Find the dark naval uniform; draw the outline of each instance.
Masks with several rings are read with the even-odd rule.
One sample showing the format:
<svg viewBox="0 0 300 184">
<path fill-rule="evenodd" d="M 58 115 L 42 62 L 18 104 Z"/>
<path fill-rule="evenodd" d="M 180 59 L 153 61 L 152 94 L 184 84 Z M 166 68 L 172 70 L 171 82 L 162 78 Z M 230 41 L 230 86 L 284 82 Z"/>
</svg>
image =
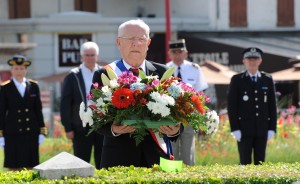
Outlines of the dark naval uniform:
<svg viewBox="0 0 300 184">
<path fill-rule="evenodd" d="M 21 95 L 13 79 L 11 79 L 1 84 L 0 93 L 0 138 L 5 139 L 4 154 L 5 157 L 4 162 L 4 167 L 15 169 L 22 168 L 31 168 L 39 164 L 39 134 L 47 135 L 47 130 L 45 127 L 42 111 L 42 107 L 39 88 L 37 82 L 32 80 L 25 80 L 24 91 L 25 89 L 24 95 Z M 27 67 L 32 63 L 23 56 L 16 56 L 7 62 L 10 65 L 23 65 Z"/>
<path fill-rule="evenodd" d="M 259 72 L 256 81 L 252 81 L 248 72 L 243 72 L 232 77 L 229 89 L 227 103 L 228 101 L 228 112 L 230 123 L 231 131 L 241 130 L 241 140 L 238 144 L 238 149 L 239 151 L 241 164 L 251 164 L 251 158 L 252 150 L 254 147 L 254 164 L 259 164 L 260 161 L 265 161 L 265 153 L 267 141 L 268 130 L 272 130 L 276 133 L 276 124 L 277 118 L 275 94 L 274 84 L 271 75 L 263 72 Z"/>
</svg>

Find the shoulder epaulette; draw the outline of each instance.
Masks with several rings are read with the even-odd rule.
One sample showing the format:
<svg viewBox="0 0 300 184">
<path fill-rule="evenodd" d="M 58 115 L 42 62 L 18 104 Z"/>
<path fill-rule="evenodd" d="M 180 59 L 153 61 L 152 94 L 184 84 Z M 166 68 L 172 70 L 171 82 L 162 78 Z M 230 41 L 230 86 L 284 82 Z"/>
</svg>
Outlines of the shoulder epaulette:
<svg viewBox="0 0 300 184">
<path fill-rule="evenodd" d="M 267 77 L 272 78 L 272 75 L 263 71 L 261 71 L 261 74 L 266 76 Z"/>
<path fill-rule="evenodd" d="M 12 81 L 10 80 L 6 80 L 8 81 L 4 81 L 2 84 L 1 82 L 1 86 L 3 86 L 10 83 Z"/>
<path fill-rule="evenodd" d="M 198 64 L 194 63 L 192 63 L 192 66 L 197 68 L 201 68 L 200 67 Z"/>
<path fill-rule="evenodd" d="M 36 83 L 37 85 L 38 81 L 30 79 L 29 78 L 29 82 Z"/>
</svg>

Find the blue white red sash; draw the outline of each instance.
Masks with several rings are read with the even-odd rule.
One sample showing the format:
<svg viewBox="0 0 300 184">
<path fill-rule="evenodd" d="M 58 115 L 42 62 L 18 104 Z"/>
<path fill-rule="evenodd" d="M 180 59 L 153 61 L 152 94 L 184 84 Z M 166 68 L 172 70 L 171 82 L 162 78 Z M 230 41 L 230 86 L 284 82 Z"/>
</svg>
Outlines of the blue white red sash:
<svg viewBox="0 0 300 184">
<path fill-rule="evenodd" d="M 151 129 L 149 129 L 151 136 L 154 140 L 158 147 L 167 155 L 168 155 L 170 160 L 173 160 L 174 158 L 172 154 L 172 150 L 171 143 L 168 137 L 165 135 L 162 137 L 159 136 L 159 133 L 153 133 L 155 132 Z M 122 60 L 117 60 L 107 65 L 107 66 L 111 68 L 117 75 L 118 76 L 122 74 L 122 72 L 127 71 L 128 71 L 124 64 Z"/>
</svg>

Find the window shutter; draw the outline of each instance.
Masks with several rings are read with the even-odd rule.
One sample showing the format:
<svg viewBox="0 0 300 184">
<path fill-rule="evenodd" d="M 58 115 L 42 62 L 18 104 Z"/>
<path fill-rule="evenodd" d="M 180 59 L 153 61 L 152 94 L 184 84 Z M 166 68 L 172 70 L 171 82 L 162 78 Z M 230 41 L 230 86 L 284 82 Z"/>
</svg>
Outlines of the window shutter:
<svg viewBox="0 0 300 184">
<path fill-rule="evenodd" d="M 233 27 L 246 27 L 247 25 L 247 0 L 230 0 L 230 26 Z"/>
<path fill-rule="evenodd" d="M 97 0 L 74 0 L 75 8 L 75 10 L 90 12 L 97 12 Z"/>
<path fill-rule="evenodd" d="M 294 0 L 277 0 L 277 26 L 293 26 L 295 25 L 294 16 Z"/>
<path fill-rule="evenodd" d="M 9 12 L 9 17 L 10 19 L 25 18 L 29 18 L 31 17 L 30 4 L 30 0 L 8 0 Z"/>
</svg>

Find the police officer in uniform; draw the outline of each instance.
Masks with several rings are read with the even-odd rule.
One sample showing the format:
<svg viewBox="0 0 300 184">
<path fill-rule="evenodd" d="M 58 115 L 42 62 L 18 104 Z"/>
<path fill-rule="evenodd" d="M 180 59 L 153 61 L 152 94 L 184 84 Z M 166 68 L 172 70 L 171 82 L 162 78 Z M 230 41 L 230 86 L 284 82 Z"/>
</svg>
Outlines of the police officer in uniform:
<svg viewBox="0 0 300 184">
<path fill-rule="evenodd" d="M 8 168 L 11 170 L 16 170 L 24 168 L 30 169 L 39 164 L 39 144 L 47 133 L 42 112 L 42 104 L 41 104 L 39 87 L 36 81 L 25 78 L 27 72 L 27 68 L 31 63 L 25 56 L 17 55 L 8 61 L 8 63 L 11 67 L 12 79 L 1 84 L 0 97 L 0 138 L 2 141 L 4 148 L 4 167 Z"/>
<path fill-rule="evenodd" d="M 265 161 L 265 157 L 267 142 L 276 132 L 276 126 L 277 118 L 275 94 L 275 89 L 273 80 L 271 76 L 265 72 L 259 71 L 259 67 L 262 62 L 262 56 L 263 52 L 258 48 L 253 47 L 243 50 L 243 63 L 246 67 L 246 71 L 233 76 L 230 83 L 229 88 L 227 101 L 228 105 L 228 112 L 232 134 L 237 141 L 240 160 L 240 164 L 244 165 L 252 163 L 252 150 L 254 154 L 254 164 L 256 165 Z"/>
<path fill-rule="evenodd" d="M 199 65 L 186 60 L 188 53 L 185 42 L 185 39 L 178 40 L 169 42 L 169 55 L 172 61 L 168 62 L 167 65 L 169 67 L 175 67 L 175 76 L 179 78 L 184 82 L 189 84 L 197 91 L 202 91 L 208 88 L 208 84 L 205 80 L 203 73 Z M 184 130 L 179 137 L 176 142 L 172 142 L 172 147 L 174 156 L 176 160 L 182 160 L 187 165 L 195 165 L 195 132 L 191 126 L 187 126 Z"/>
</svg>

